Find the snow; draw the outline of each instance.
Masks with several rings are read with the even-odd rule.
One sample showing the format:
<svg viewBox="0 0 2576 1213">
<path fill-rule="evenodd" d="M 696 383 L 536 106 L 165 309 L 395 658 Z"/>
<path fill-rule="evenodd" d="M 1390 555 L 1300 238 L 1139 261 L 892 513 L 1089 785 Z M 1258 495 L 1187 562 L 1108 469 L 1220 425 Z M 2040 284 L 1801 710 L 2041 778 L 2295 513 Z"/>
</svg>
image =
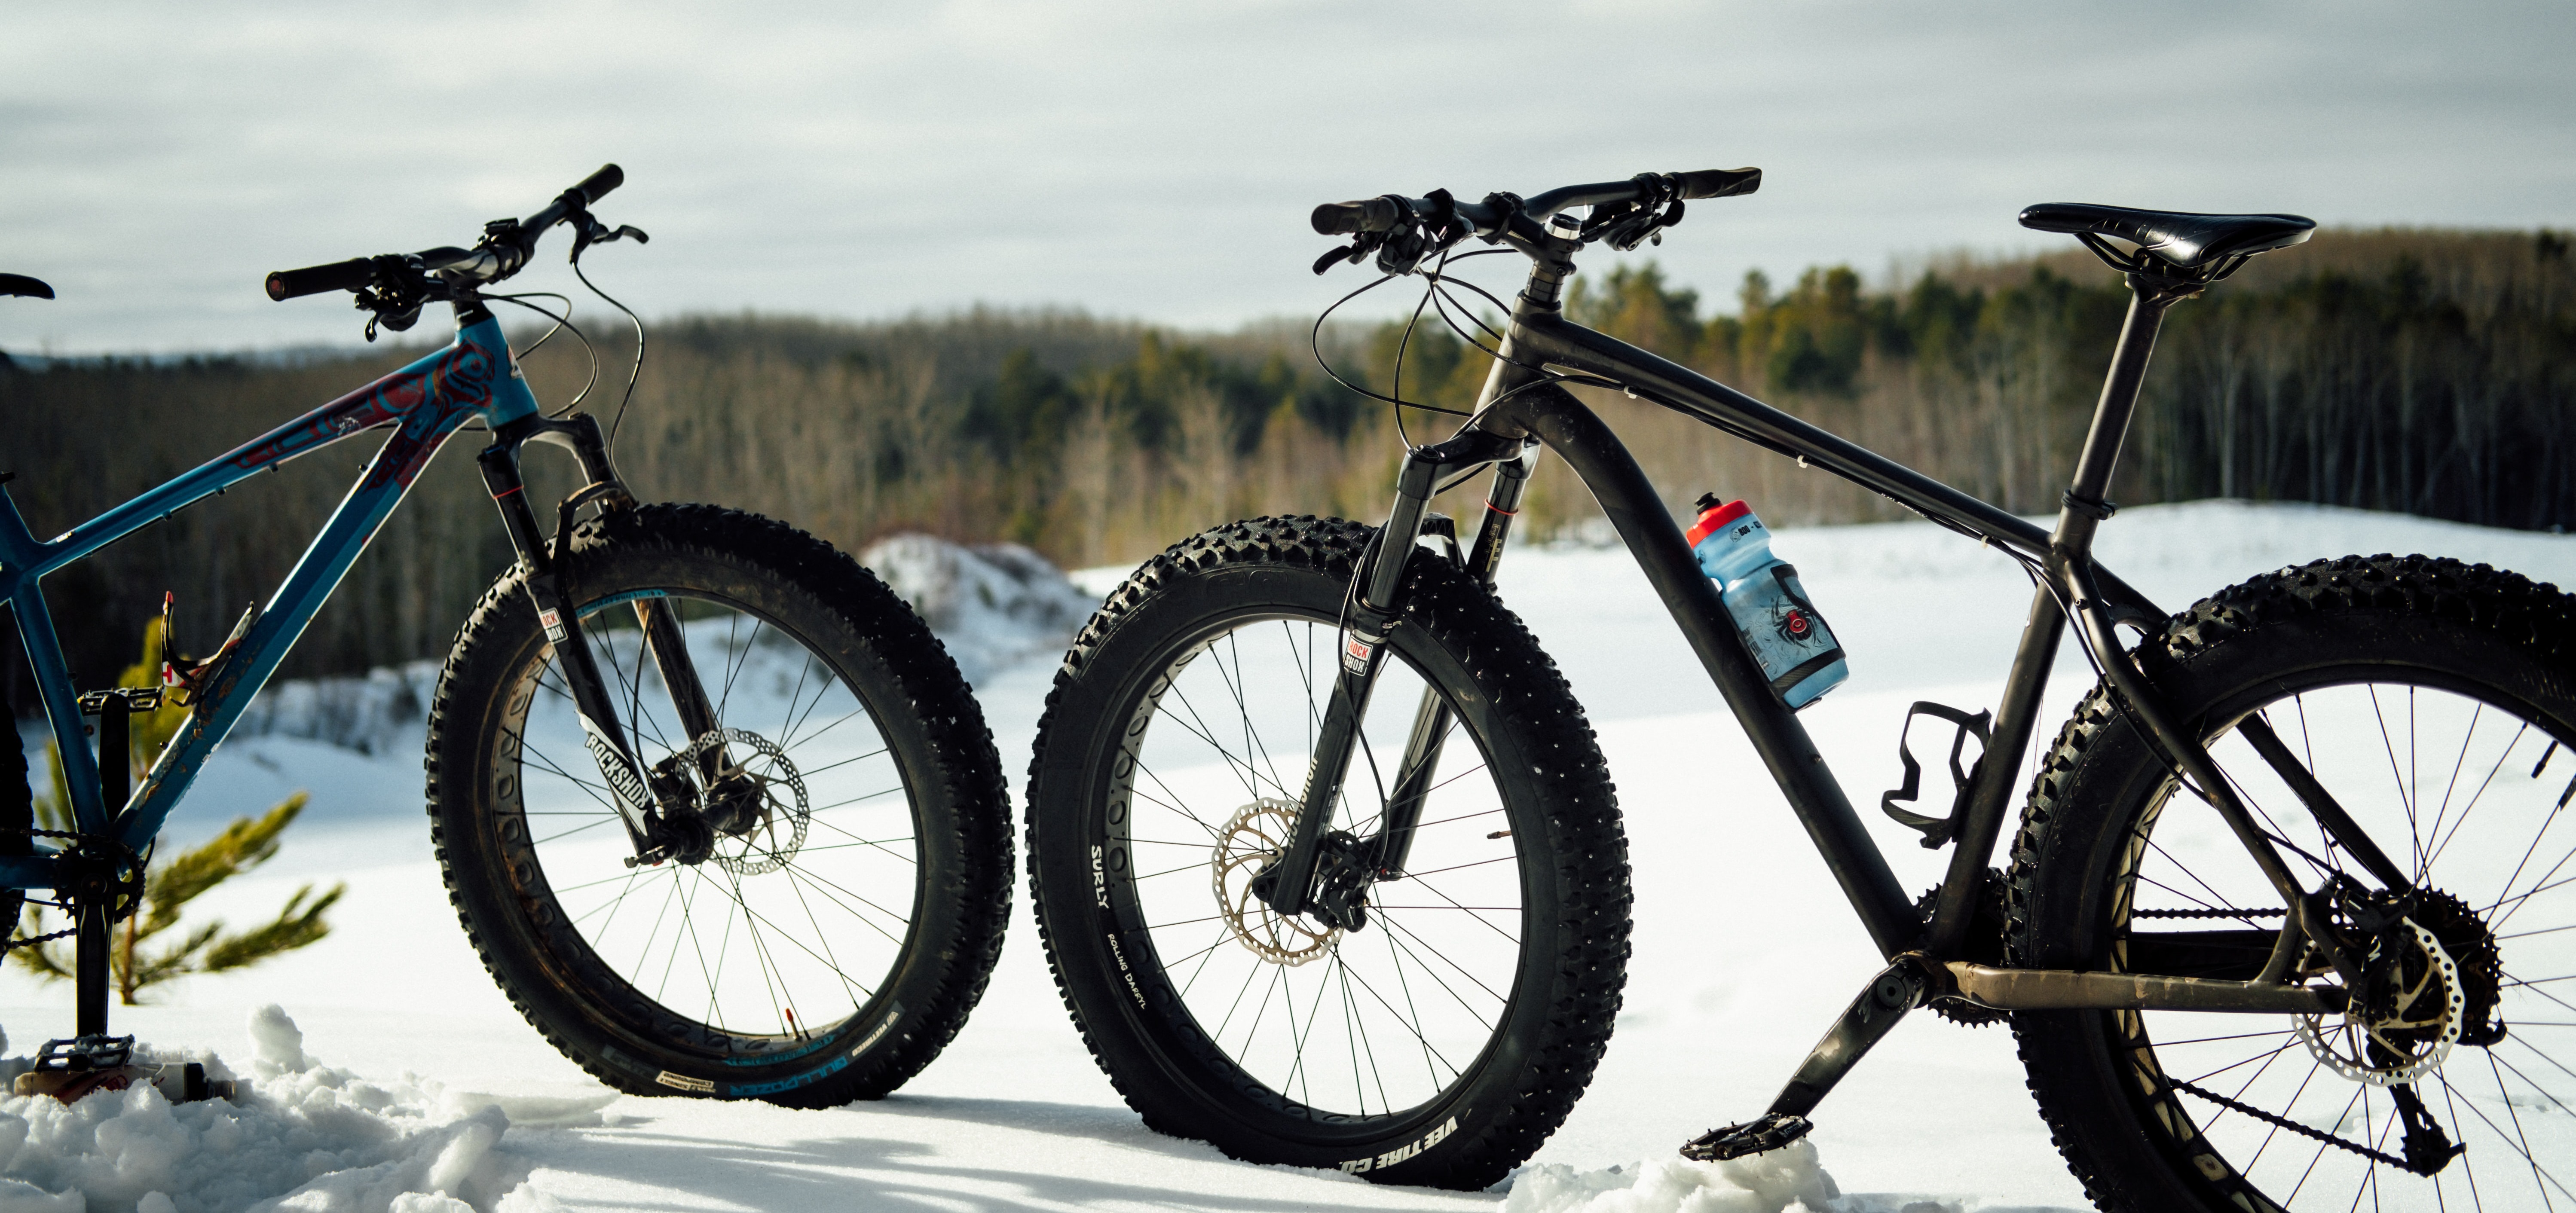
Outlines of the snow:
<svg viewBox="0 0 2576 1213">
<path fill-rule="evenodd" d="M 244 1089 L 236 1098 L 174 1105 L 151 1085 L 95 1094 L 68 1106 L 44 1095 L 0 1100 L 1 1209 L 48 1208 L 184 1213 L 247 1208 L 342 1213 L 425 1213 L 532 1206 L 513 1195 L 523 1188 L 529 1165 L 495 1146 L 513 1123 L 508 1101 L 467 1093 L 449 1094 L 440 1083 L 407 1073 L 382 1083 L 320 1063 L 302 1050 L 302 1034 L 280 1007 L 254 1010 L 247 1025 L 253 1058 L 247 1075 L 238 1077 L 213 1053 L 146 1051 L 145 1063 L 191 1060 L 205 1062 L 210 1077 L 237 1080 Z M 591 1124 L 607 1096 L 590 1098 Z"/>
<path fill-rule="evenodd" d="M 901 534 L 878 541 L 858 558 L 919 612 L 943 640 L 969 682 L 982 682 L 995 672 L 1037 655 L 1054 656 L 1099 602 L 1101 594 L 1086 594 L 1037 552 L 1016 543 L 960 546 L 924 534 Z"/>
<path fill-rule="evenodd" d="M 1698 1163 L 1675 1159 L 1631 1163 L 1583 1173 L 1566 1164 L 1545 1164 L 1530 1169 L 1515 1180 L 1502 1213 L 1788 1213 L 1815 1213 L 1836 1208 L 1841 1191 L 1818 1163 L 1818 1149 L 1809 1141 L 1799 1141 L 1767 1154 L 1719 1163 Z"/>
<path fill-rule="evenodd" d="M 440 662 L 426 659 L 394 668 L 381 668 L 364 675 L 279 682 L 265 688 L 239 720 L 228 740 L 269 737 L 311 740 L 370 756 L 390 755 L 416 749 L 439 673 Z"/>
<path fill-rule="evenodd" d="M 300 883 L 348 881 L 330 939 L 247 972 L 191 978 L 113 1020 L 166 1055 L 233 1064 L 250 1087 L 242 1102 L 172 1106 L 144 1090 L 62 1106 L 44 1098 L 0 1100 L 0 1209 L 722 1210 L 845 1207 L 952 1209 L 1300 1209 L 1917 1213 L 2087 1207 L 2032 1108 L 2005 1028 L 1964 1029 L 1921 1015 L 1902 1024 L 1816 1113 L 1817 1131 L 1795 1150 L 1727 1165 L 1681 1163 L 1672 1148 L 1709 1127 L 1755 1115 L 1878 961 L 1805 837 L 1623 551 L 1531 547 L 1505 560 L 1500 591 L 1566 671 L 1598 727 L 1626 816 L 1637 894 L 1634 960 L 1619 1029 L 1586 1098 L 1517 1179 L 1484 1194 L 1380 1187 L 1331 1172 L 1252 1166 L 1144 1129 L 1089 1059 L 1049 981 L 1022 890 L 994 985 L 957 1041 L 926 1072 L 888 1100 L 821 1112 L 613 1095 L 548 1047 L 499 994 L 456 926 L 426 840 L 416 742 L 341 749 L 322 728 L 278 728 L 226 744 L 169 830 L 184 845 L 301 787 L 315 798 L 276 861 L 203 897 L 191 914 L 262 918 Z M 1892 735 L 1914 699 L 1991 707 L 2028 604 L 2028 584 L 2010 561 L 1921 523 L 1783 530 L 1776 539 L 1851 653 L 1854 679 L 1801 716 L 1857 804 L 1898 777 Z M 2318 556 L 2424 550 L 2576 585 L 2576 540 L 2335 509 L 2218 502 L 2124 510 L 2101 534 L 2102 560 L 2170 610 L 2247 576 Z M 1057 648 L 1122 569 L 1051 579 L 1008 549 L 947 550 L 908 540 L 870 555 L 897 589 L 925 607 L 969 670 L 1016 793 Z M 70 992 L 12 969 L 0 976 L 0 1021 L 21 1050 L 69 1028 Z M 1908 888 L 1932 886 L 1944 857 L 1864 808 L 1874 834 Z M 2091 679 L 2069 647 L 2043 717 L 2052 726 Z"/>
</svg>

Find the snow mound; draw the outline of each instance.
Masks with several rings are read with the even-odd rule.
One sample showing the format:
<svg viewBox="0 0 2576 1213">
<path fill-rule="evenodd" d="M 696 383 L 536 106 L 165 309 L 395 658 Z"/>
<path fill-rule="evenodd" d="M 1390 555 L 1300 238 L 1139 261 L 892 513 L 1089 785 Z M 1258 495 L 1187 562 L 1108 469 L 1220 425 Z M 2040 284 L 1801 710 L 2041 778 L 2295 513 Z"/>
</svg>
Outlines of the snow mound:
<svg viewBox="0 0 2576 1213">
<path fill-rule="evenodd" d="M 1042 556 L 1023 545 L 1005 543 L 965 546 L 922 534 L 900 534 L 877 542 L 860 555 L 861 560 L 920 613 L 972 683 L 1028 657 L 1061 650 L 1100 600 L 1082 590 Z"/>
<path fill-rule="evenodd" d="M 1035 551 L 1017 544 L 959 545 L 927 535 L 903 533 L 872 545 L 860 558 L 921 614 L 973 683 L 1029 657 L 1060 651 L 1103 596 L 1086 592 Z M 434 696 L 441 662 L 424 659 L 363 674 L 272 682 L 254 699 L 232 731 L 233 739 L 280 737 L 315 741 L 371 756 L 406 752 L 419 746 L 427 705 Z"/>
<path fill-rule="evenodd" d="M 1820 1167 L 1814 1143 L 1802 1139 L 1782 1149 L 1749 1158 L 1706 1164 L 1674 1159 L 1582 1172 L 1560 1163 L 1526 1169 L 1516 1177 L 1503 1207 L 1504 1213 L 1845 1213 L 1840 1191 L 1829 1174 Z"/>
<path fill-rule="evenodd" d="M 1962 1213 L 1962 1203 L 1882 1194 L 1843 1194 L 1831 1176 L 1818 1165 L 1818 1152 L 1812 1141 L 1800 1140 L 1781 1150 L 1723 1163 L 1699 1163 L 1675 1159 L 1579 1172 L 1563 1163 L 1526 1168 L 1516 1175 L 1501 1213 Z"/>
<path fill-rule="evenodd" d="M 378 668 L 366 674 L 271 682 L 250 704 L 230 735 L 235 738 L 284 737 L 317 741 L 373 756 L 418 747 L 427 705 L 434 694 L 441 663 L 424 659 L 393 668 Z"/>
<path fill-rule="evenodd" d="M 48 1209 L 74 1213 L 198 1213 L 242 1209 L 329 1213 L 461 1213 L 542 1208 L 546 1201 L 520 1186 L 530 1166 L 496 1147 L 511 1124 L 514 1105 L 525 1105 L 533 1119 L 556 1124 L 599 1123 L 598 1111 L 613 1094 L 580 1100 L 508 1098 L 445 1091 L 440 1084 L 411 1075 L 383 1084 L 320 1063 L 303 1052 L 301 1030 L 273 1004 L 253 1013 L 247 1026 L 254 1059 L 242 1077 L 209 1052 L 137 1049 L 146 1062 L 200 1061 L 213 1079 L 241 1079 L 239 1099 L 173 1105 L 147 1084 L 66 1104 L 44 1096 L 0 1099 L 0 1213 Z"/>
</svg>

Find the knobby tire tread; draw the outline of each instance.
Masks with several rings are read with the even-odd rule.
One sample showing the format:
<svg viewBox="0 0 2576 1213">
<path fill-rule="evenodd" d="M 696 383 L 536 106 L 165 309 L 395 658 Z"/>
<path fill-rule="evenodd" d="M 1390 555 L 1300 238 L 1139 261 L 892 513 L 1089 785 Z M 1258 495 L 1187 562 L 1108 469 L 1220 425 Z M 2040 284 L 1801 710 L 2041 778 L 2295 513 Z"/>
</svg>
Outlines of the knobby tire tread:
<svg viewBox="0 0 2576 1213">
<path fill-rule="evenodd" d="M 1566 894 L 1558 925 L 1560 973 L 1587 975 L 1552 1012 L 1519 1099 L 1499 1115 L 1481 1117 L 1410 1168 L 1366 1174 L 1368 1179 L 1474 1190 L 1490 1186 L 1531 1155 L 1561 1125 L 1591 1080 L 1616 1024 L 1630 949 L 1630 874 L 1614 788 L 1589 721 L 1561 674 L 1516 615 L 1457 568 L 1419 549 L 1406 569 L 1401 625 L 1428 629 L 1491 682 L 1509 689 L 1494 698 L 1515 729 L 1564 761 L 1545 773 L 1572 811 L 1553 824 L 1558 835 L 1579 842 L 1553 855 Z M 1086 736 L 1083 722 L 1059 718 L 1107 639 L 1175 579 L 1235 567 L 1285 564 L 1347 583 L 1379 529 L 1358 522 L 1310 516 L 1256 518 L 1221 526 L 1184 540 L 1142 564 L 1100 607 L 1073 641 L 1048 695 L 1033 750 L 1027 794 L 1026 859 L 1039 932 L 1055 985 L 1095 1062 L 1148 1127 L 1173 1136 L 1210 1139 L 1205 1126 L 1170 1119 L 1103 1050 L 1067 977 L 1063 951 L 1051 932 L 1040 844 L 1048 791 L 1041 783 L 1050 746 Z M 1269 1163 L 1239 1142 L 1213 1142 L 1235 1157 Z"/>
<path fill-rule="evenodd" d="M 2255 577 L 2198 602 L 2135 647 L 2141 669 L 2160 687 L 2173 685 L 2189 665 L 2207 681 L 2221 681 L 2227 658 L 2283 635 L 2282 626 L 2345 617 L 2411 618 L 2492 643 L 2539 671 L 2560 697 L 2576 695 L 2576 598 L 2506 571 L 2445 558 L 2381 554 L 2321 560 Z M 2077 770 L 2091 755 L 2112 762 L 2144 748 L 2107 684 L 2097 684 L 2068 719 L 2035 774 L 2006 872 L 2006 935 L 2012 964 L 2062 964 L 2066 957 L 2047 955 L 2049 931 L 2072 928 L 2037 920 L 2032 908 L 2048 856 L 2077 855 L 2098 831 L 2127 828 L 2127 821 L 2105 819 L 2129 807 L 2082 804 L 2072 798 Z M 2169 1206 L 2086 1141 L 2113 1117 L 2131 1115 L 2126 1100 L 2105 1100 L 2101 1077 L 2068 1064 L 2071 1036 L 2093 1024 L 2090 1012 L 2019 1012 L 2012 1017 L 2018 1050 L 2029 1074 L 2027 1083 L 2055 1145 L 2092 1202 L 2106 1213 L 2161 1213 Z M 2206 703 L 2178 701 L 2171 704 L 2188 728 L 2199 728 Z M 2203 1191 L 2212 1211 L 2237 1208 Z"/>
<path fill-rule="evenodd" d="M 938 1000 L 907 1013 L 895 1047 L 875 1054 L 871 1070 L 763 1098 L 788 1106 L 820 1107 L 883 1096 L 925 1068 L 954 1038 L 985 991 L 1003 945 L 1013 881 L 1007 794 L 995 745 L 971 691 L 944 647 L 909 606 L 870 571 L 828 543 L 779 521 L 720 506 L 681 504 L 644 506 L 610 513 L 578 525 L 563 571 L 567 599 L 578 603 L 581 566 L 617 548 L 647 547 L 761 569 L 790 582 L 838 612 L 893 672 L 939 756 L 934 769 L 955 812 L 947 820 L 962 859 L 962 878 L 947 889 L 929 891 L 957 901 L 960 930 L 939 952 Z M 433 845 L 450 900 L 479 958 L 514 1006 L 553 1045 L 598 1080 L 633 1095 L 670 1095 L 678 1093 L 606 1062 L 560 1035 L 512 983 L 468 912 L 439 811 L 441 792 L 438 756 L 453 713 L 449 693 L 473 645 L 502 627 L 505 613 L 533 618 L 522 562 L 489 587 L 472 611 L 450 651 L 428 719 L 427 793 Z"/>
</svg>

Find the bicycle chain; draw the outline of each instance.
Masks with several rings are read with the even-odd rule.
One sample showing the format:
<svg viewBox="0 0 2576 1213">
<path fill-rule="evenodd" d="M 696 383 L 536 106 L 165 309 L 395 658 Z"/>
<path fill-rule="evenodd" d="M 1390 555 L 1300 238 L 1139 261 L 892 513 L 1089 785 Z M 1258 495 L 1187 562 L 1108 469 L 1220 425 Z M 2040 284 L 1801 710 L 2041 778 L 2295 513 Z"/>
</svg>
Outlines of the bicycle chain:
<svg viewBox="0 0 2576 1213">
<path fill-rule="evenodd" d="M 2327 1144 L 2333 1145 L 2412 1174 L 2420 1173 L 2406 1159 L 2346 1140 L 2328 1133 L 2213 1092 L 2168 1074 L 2164 1080 L 2174 1087 L 2278 1127 Z"/>
<path fill-rule="evenodd" d="M 116 846 L 131 863 L 129 869 L 137 873 L 132 879 L 116 882 L 131 894 L 123 899 L 127 907 L 126 914 L 115 916 L 116 921 L 129 916 L 139 906 L 143 881 L 142 873 L 148 863 L 142 855 L 119 841 Z M 22 947 L 34 946 L 75 936 L 79 929 L 76 922 L 71 928 L 34 937 L 14 938 L 0 933 L 0 954 Z M 29 827 L 12 833 L 24 833 L 31 838 L 50 837 L 79 841 L 101 837 L 74 831 L 63 831 Z M 14 932 L 13 922 L 7 929 Z"/>
<path fill-rule="evenodd" d="M 2287 912 L 2282 908 L 2260 909 L 2207 908 L 2203 909 L 2141 909 L 2132 911 L 2132 917 L 2170 919 L 2217 919 L 2280 916 Z"/>
</svg>

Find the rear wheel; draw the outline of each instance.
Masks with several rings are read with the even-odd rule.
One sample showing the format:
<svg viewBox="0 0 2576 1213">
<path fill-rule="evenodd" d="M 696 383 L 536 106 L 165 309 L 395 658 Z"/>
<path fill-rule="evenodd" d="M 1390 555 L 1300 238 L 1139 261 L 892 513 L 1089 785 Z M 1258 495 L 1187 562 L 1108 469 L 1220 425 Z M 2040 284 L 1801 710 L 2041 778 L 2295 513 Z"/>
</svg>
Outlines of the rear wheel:
<svg viewBox="0 0 2576 1213">
<path fill-rule="evenodd" d="M 2149 669 L 2311 890 L 2341 879 L 2371 891 L 2380 883 L 2320 828 L 2284 779 L 2256 753 L 2239 726 L 2260 717 L 2421 892 L 2378 937 L 2379 1007 L 2322 1017 L 2165 1012 L 2022 1012 L 2014 1022 L 2033 1091 L 2064 1155 L 2105 1210 L 2576 1209 L 2576 840 L 2576 752 L 2576 600 L 2505 573 L 2419 557 L 2323 561 L 2245 583 L 2198 605 L 2140 648 Z M 2210 807 L 2176 781 L 2099 689 L 2080 708 L 2041 770 L 2014 853 L 2009 885 L 2012 949 L 2023 965 L 2249 979 L 2258 973 L 2286 906 Z"/>
<path fill-rule="evenodd" d="M 1273 518 L 1235 524 L 1194 537 L 1147 564 L 1102 607 L 1067 658 L 1037 742 L 1030 792 L 1030 874 L 1051 964 L 1086 1041 L 1129 1103 L 1158 1131 L 1205 1139 L 1244 1160 L 1337 1168 L 1387 1182 L 1474 1188 L 1492 1183 L 1535 1150 L 1579 1097 L 1609 1036 L 1625 974 L 1629 900 L 1624 842 L 1602 757 L 1562 678 L 1510 613 L 1443 559 L 1417 552 L 1329 840 L 1355 855 L 1380 834 L 1416 722 L 1442 741 L 1400 874 L 1368 877 L 1364 921 L 1350 929 L 1275 914 L 1248 891 L 1295 827 L 1310 751 L 1333 689 L 1342 601 L 1370 529 L 1341 521 Z"/>
<path fill-rule="evenodd" d="M 560 573 L 634 752 L 655 771 L 658 795 L 700 802 L 715 839 L 703 862 L 638 866 L 519 573 L 501 579 L 469 620 L 443 672 L 430 724 L 428 805 L 451 899 L 489 970 L 533 1025 L 598 1078 L 630 1093 L 752 1097 L 806 1107 L 885 1095 L 937 1056 L 980 996 L 1000 948 L 1009 899 L 1010 842 L 997 757 L 975 702 L 944 651 L 905 603 L 841 552 L 782 523 L 708 507 L 652 506 L 612 514 L 580 530 Z M 680 725 L 638 621 L 644 606 L 673 611 L 719 727 L 694 736 Z M 709 754 L 725 772 L 701 780 Z"/>
</svg>

